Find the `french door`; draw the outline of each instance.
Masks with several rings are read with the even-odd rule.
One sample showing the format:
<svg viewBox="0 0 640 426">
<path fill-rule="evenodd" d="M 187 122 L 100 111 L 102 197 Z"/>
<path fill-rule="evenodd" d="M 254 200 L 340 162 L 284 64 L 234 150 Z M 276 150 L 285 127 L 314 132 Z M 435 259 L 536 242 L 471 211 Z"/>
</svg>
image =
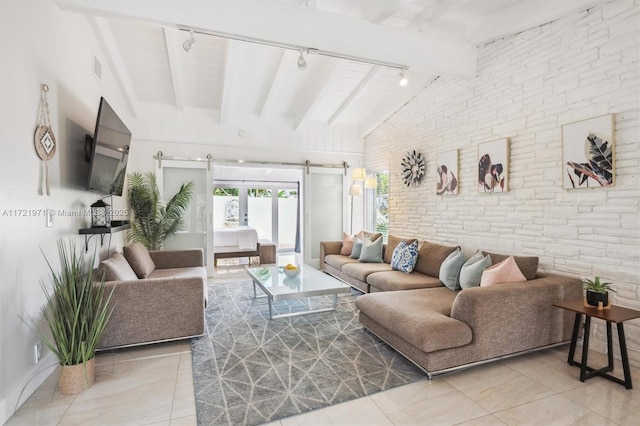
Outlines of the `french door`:
<svg viewBox="0 0 640 426">
<path fill-rule="evenodd" d="M 299 206 L 299 184 L 295 182 L 246 182 L 214 180 L 213 213 L 214 228 L 242 226 L 249 226 L 256 229 L 259 239 L 265 239 L 275 243 L 279 252 L 294 252 L 297 246 Z"/>
<path fill-rule="evenodd" d="M 212 173 L 208 162 L 181 160 L 166 160 L 156 161 L 156 172 L 158 187 L 165 203 L 178 192 L 182 184 L 193 182 L 193 194 L 189 205 L 183 216 L 183 227 L 177 234 L 167 239 L 165 243 L 165 249 L 169 250 L 174 249 L 203 248 L 205 266 L 209 277 L 213 276 L 213 263 L 212 218 L 213 206 L 211 197 L 212 189 Z"/>
</svg>

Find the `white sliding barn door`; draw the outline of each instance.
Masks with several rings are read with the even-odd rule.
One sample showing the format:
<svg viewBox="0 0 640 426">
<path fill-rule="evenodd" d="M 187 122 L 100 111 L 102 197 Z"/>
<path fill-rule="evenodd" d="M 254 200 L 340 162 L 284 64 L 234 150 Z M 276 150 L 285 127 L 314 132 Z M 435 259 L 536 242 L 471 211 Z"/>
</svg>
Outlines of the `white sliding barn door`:
<svg viewBox="0 0 640 426">
<path fill-rule="evenodd" d="M 166 240 L 165 246 L 167 250 L 176 249 L 203 248 L 205 266 L 209 277 L 213 276 L 213 242 L 212 237 L 213 195 L 212 175 L 210 163 L 204 161 L 170 160 L 156 160 L 156 173 L 160 192 L 165 204 L 179 191 L 181 185 L 190 182 L 194 182 L 193 193 L 190 204 L 183 217 L 183 228 L 175 235 Z"/>
<path fill-rule="evenodd" d="M 320 242 L 327 240 L 341 240 L 343 230 L 346 224 L 346 194 L 346 181 L 343 169 L 321 168 L 310 167 L 309 174 L 304 174 L 304 192 L 303 196 L 304 202 L 304 263 L 316 268 L 320 268 Z"/>
</svg>

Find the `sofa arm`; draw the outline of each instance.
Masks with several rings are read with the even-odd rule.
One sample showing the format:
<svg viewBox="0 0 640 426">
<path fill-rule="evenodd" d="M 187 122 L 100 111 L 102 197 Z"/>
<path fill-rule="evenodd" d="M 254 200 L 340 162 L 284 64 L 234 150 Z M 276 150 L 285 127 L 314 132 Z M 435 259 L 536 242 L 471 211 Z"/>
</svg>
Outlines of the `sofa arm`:
<svg viewBox="0 0 640 426">
<path fill-rule="evenodd" d="M 473 343 L 479 347 L 484 357 L 488 358 L 569 340 L 574 319 L 563 310 L 553 307 L 553 303 L 581 297 L 582 287 L 579 279 L 552 274 L 547 274 L 526 282 L 501 284 L 485 287 L 475 287 L 460 291 L 452 306 L 451 317 L 464 322 L 473 330 Z"/>
<path fill-rule="evenodd" d="M 104 349 L 183 338 L 200 335 L 204 332 L 204 299 L 202 279 L 195 277 L 185 277 L 181 278 L 153 278 L 127 281 L 105 282 L 105 300 L 113 290 L 110 306 L 114 308 L 99 345 L 99 349 Z"/>
<path fill-rule="evenodd" d="M 161 269 L 204 266 L 204 258 L 202 249 L 187 249 L 183 250 L 162 250 L 148 251 L 157 269 Z"/>
<path fill-rule="evenodd" d="M 321 241 L 320 259 L 323 261 L 326 255 L 335 254 L 340 254 L 342 247 L 342 241 Z"/>
</svg>

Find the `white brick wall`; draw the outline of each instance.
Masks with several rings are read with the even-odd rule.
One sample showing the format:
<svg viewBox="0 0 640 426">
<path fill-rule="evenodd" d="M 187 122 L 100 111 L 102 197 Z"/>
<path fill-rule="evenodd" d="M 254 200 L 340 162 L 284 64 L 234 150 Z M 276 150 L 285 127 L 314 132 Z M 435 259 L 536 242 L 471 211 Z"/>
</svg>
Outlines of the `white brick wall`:
<svg viewBox="0 0 640 426">
<path fill-rule="evenodd" d="M 390 169 L 390 230 L 392 234 L 414 236 L 427 240 L 461 245 L 469 255 L 476 249 L 539 256 L 541 269 L 582 277 L 600 276 L 615 283 L 617 304 L 640 309 L 640 124 L 639 0 L 617 0 L 572 16 L 479 47 L 477 78 L 470 80 L 439 78 L 368 136 L 365 141 L 366 167 L 373 170 Z M 615 113 L 616 185 L 611 188 L 596 188 L 567 191 L 562 188 L 562 125 L 608 113 Z M 479 194 L 476 188 L 478 143 L 501 139 L 510 138 L 510 157 L 509 192 L 500 194 Z M 459 148 L 460 195 L 435 196 L 436 153 Z M 400 177 L 400 161 L 409 149 L 421 151 L 427 160 L 427 178 L 417 187 L 405 188 Z M 625 324 L 631 362 L 640 366 L 640 319 Z M 596 338 L 590 347 L 605 351 L 604 324 L 594 320 Z"/>
</svg>

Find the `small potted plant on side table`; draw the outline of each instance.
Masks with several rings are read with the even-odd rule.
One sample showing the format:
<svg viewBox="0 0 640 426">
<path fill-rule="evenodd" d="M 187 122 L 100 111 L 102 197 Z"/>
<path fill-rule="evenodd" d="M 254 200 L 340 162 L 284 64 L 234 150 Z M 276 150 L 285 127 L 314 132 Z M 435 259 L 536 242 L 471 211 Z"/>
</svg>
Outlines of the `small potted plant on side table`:
<svg viewBox="0 0 640 426">
<path fill-rule="evenodd" d="M 595 276 L 593 280 L 589 279 L 583 279 L 583 287 L 586 291 L 586 300 L 587 304 L 601 309 L 608 306 L 608 291 L 617 292 L 611 286 L 612 283 L 601 281 L 599 276 Z"/>
</svg>

